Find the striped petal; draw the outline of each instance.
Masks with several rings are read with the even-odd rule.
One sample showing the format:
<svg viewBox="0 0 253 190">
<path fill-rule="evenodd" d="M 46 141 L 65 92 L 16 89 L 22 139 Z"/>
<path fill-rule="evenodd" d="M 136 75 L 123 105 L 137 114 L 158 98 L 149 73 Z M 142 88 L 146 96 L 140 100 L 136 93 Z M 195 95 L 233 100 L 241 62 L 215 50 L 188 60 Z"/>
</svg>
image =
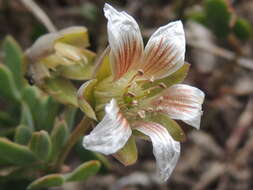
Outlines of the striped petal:
<svg viewBox="0 0 253 190">
<path fill-rule="evenodd" d="M 108 24 L 107 26 L 109 42 L 111 48 L 110 57 L 110 62 L 112 63 L 112 67 L 115 79 L 117 79 L 121 77 L 132 68 L 137 65 L 143 53 L 143 43 L 140 31 L 138 25 L 134 19 L 129 15 L 125 12 L 119 12 L 112 7 L 108 4 L 105 4 L 104 8 L 104 12 L 105 16 L 108 20 Z"/>
<path fill-rule="evenodd" d="M 156 159 L 158 172 L 160 177 L 163 181 L 166 181 L 169 177 L 174 169 L 177 163 L 180 153 L 180 143 L 174 140 L 172 137 L 165 128 L 161 125 L 157 123 L 151 122 L 140 122 L 135 125 L 136 127 L 135 129 L 141 132 L 150 137 L 151 140 L 153 145 L 153 153 Z"/>
<path fill-rule="evenodd" d="M 199 129 L 200 125 L 200 121 L 202 113 L 202 105 L 204 100 L 204 96 L 205 96 L 203 92 L 197 88 L 188 85 L 182 84 L 178 84 L 172 86 L 163 92 L 162 96 L 154 100 L 152 103 L 156 108 L 157 110 L 167 114 L 173 119 L 178 119 L 182 120 L 186 123 L 198 129 Z"/>
<path fill-rule="evenodd" d="M 101 122 L 92 130 L 90 134 L 84 137 L 83 141 L 83 145 L 86 149 L 102 153 L 107 155 L 115 153 L 119 150 L 124 146 L 131 135 L 132 133 L 131 129 L 127 121 L 120 112 L 119 108 L 116 101 L 113 98 L 110 103 L 106 105 L 105 110 L 105 115 Z"/>
<path fill-rule="evenodd" d="M 145 49 L 143 64 L 141 67 L 146 77 L 151 78 L 158 79 L 163 78 L 171 74 L 180 68 L 184 64 L 185 50 L 185 38 L 183 26 L 181 21 L 176 21 L 168 24 L 164 26 L 159 28 L 151 37 L 146 46 Z"/>
</svg>

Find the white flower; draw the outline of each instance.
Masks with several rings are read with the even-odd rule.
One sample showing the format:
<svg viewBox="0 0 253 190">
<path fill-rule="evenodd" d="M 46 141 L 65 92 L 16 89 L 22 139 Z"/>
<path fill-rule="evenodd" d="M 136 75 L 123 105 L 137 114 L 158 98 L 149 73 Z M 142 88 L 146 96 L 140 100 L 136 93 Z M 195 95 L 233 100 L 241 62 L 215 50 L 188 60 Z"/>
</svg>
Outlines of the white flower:
<svg viewBox="0 0 253 190">
<path fill-rule="evenodd" d="M 185 37 L 183 27 L 181 21 L 172 22 L 160 28 L 152 35 L 144 49 L 143 42 L 139 28 L 135 20 L 125 12 L 119 12 L 109 5 L 105 4 L 104 11 L 105 15 L 108 20 L 108 30 L 109 44 L 111 49 L 110 54 L 110 62 L 112 67 L 113 75 L 113 79 L 108 78 L 98 84 L 94 93 L 96 97 L 95 104 L 103 99 L 107 101 L 104 107 L 105 111 L 104 117 L 89 135 L 85 136 L 83 140 L 83 146 L 87 149 L 94 151 L 100 152 L 107 155 L 116 153 L 125 145 L 132 134 L 132 130 L 137 130 L 150 139 L 153 145 L 153 152 L 157 162 L 158 169 L 161 179 L 167 180 L 176 166 L 180 153 L 180 143 L 174 139 L 162 122 L 156 120 L 161 114 L 166 121 L 172 119 L 179 119 L 196 128 L 199 129 L 202 112 L 202 105 L 204 98 L 204 93 L 197 88 L 182 84 L 178 84 L 167 87 L 165 84 L 159 84 L 159 93 L 151 88 L 144 88 L 143 84 L 147 83 L 159 81 L 171 75 L 184 65 L 185 47 Z M 87 82 L 79 91 L 79 99 L 82 100 L 83 90 L 88 84 Z M 101 106 L 95 105 L 95 110 L 99 110 Z"/>
</svg>

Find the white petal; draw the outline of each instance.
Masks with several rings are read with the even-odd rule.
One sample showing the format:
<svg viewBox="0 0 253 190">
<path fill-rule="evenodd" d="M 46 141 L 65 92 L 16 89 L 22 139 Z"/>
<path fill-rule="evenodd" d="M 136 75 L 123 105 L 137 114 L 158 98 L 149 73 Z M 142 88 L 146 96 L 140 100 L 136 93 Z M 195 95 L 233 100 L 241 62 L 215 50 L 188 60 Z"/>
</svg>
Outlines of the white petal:
<svg viewBox="0 0 253 190">
<path fill-rule="evenodd" d="M 167 76 L 171 74 L 180 68 L 184 64 L 185 50 L 185 36 L 183 26 L 181 21 L 176 21 L 168 24 L 164 26 L 159 28 L 151 37 L 146 46 L 145 49 L 143 64 L 140 68 L 144 71 L 144 75 L 148 77 L 152 77 L 155 79 L 159 79 Z"/>
<path fill-rule="evenodd" d="M 180 153 L 180 143 L 174 140 L 172 137 L 165 128 L 161 125 L 157 123 L 151 122 L 140 122 L 136 124 L 136 129 L 148 136 L 149 136 L 152 142 L 153 146 L 153 152 L 157 162 L 158 171 L 161 178 L 164 181 L 168 179 L 175 167 L 177 163 Z"/>
<path fill-rule="evenodd" d="M 54 50 L 54 46 L 55 40 L 56 40 L 61 37 L 61 35 L 57 33 L 48 33 L 50 34 L 46 34 L 37 39 L 35 42 L 30 48 L 26 50 L 26 54 L 29 58 L 31 61 L 35 62 L 40 59 L 47 56 L 53 52 Z"/>
<path fill-rule="evenodd" d="M 187 85 L 182 84 L 178 84 L 172 86 L 163 92 L 163 95 L 152 102 L 153 105 L 160 111 L 166 113 L 173 119 L 179 119 L 196 128 L 199 129 L 200 125 L 200 121 L 202 113 L 202 105 L 204 100 L 204 96 L 205 96 L 203 92 L 197 88 Z"/>
<path fill-rule="evenodd" d="M 108 4 L 105 4 L 104 8 L 104 12 L 105 16 L 108 20 L 108 26 L 107 24 L 109 42 L 111 49 L 110 57 L 110 61 L 112 64 L 112 68 L 114 73 L 115 79 L 117 79 L 124 75 L 127 72 L 138 64 L 141 57 L 143 53 L 143 43 L 140 31 L 138 25 L 135 20 L 131 16 L 124 12 L 119 12 L 112 7 Z"/>
<path fill-rule="evenodd" d="M 119 108 L 115 100 L 113 98 L 110 103 L 106 105 L 105 110 L 105 115 L 102 121 L 94 128 L 90 134 L 84 137 L 83 141 L 83 145 L 86 149 L 102 153 L 107 155 L 115 153 L 119 150 L 124 146 L 131 135 L 132 133 L 131 129 L 127 121 L 120 112 Z"/>
</svg>

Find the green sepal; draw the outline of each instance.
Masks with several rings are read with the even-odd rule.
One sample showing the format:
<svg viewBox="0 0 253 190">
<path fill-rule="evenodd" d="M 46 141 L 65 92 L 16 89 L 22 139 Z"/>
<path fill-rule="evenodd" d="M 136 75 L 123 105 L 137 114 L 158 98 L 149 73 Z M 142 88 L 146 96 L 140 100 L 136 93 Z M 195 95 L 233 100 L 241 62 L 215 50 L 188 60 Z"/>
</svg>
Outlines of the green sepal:
<svg viewBox="0 0 253 190">
<path fill-rule="evenodd" d="M 95 71 L 94 76 L 98 81 L 102 81 L 104 79 L 112 75 L 112 73 L 109 57 L 110 48 L 108 46 L 101 55 L 96 62 L 96 67 Z"/>
<path fill-rule="evenodd" d="M 59 174 L 49 174 L 51 175 L 44 176 L 32 182 L 27 188 L 27 190 L 41 189 L 44 188 L 54 187 L 63 185 L 65 181 L 63 175 Z"/>
<path fill-rule="evenodd" d="M 45 131 L 37 131 L 39 132 L 34 132 L 32 135 L 32 137 L 29 143 L 29 147 L 32 152 L 36 155 L 38 159 L 45 161 L 47 161 L 51 155 L 52 151 L 52 143 L 49 134 Z"/>
<path fill-rule="evenodd" d="M 165 78 L 157 80 L 153 82 L 145 82 L 142 86 L 145 91 L 145 88 L 147 93 L 146 97 L 152 97 L 162 92 L 162 91 L 175 84 L 181 83 L 185 78 L 187 75 L 190 65 L 191 64 L 185 63 L 182 67 L 172 74 Z M 160 88 L 154 88 L 150 90 L 148 89 L 156 86 Z M 161 87 L 159 86 L 161 83 L 162 86 Z M 162 87 L 163 86 L 167 87 L 166 88 Z"/>
<path fill-rule="evenodd" d="M 22 145 L 27 145 L 29 142 L 32 136 L 32 132 L 31 128 L 27 127 L 29 126 L 23 125 L 19 125 L 16 129 L 14 139 L 15 142 Z"/>
<path fill-rule="evenodd" d="M 73 106 L 77 107 L 78 105 L 76 91 L 77 93 L 77 90 L 73 84 L 68 80 L 60 77 L 55 77 L 53 78 L 49 78 L 45 80 L 45 83 L 42 88 L 50 95 L 56 99 L 58 101 L 64 104 L 72 105 Z"/>
<path fill-rule="evenodd" d="M 0 138 L 0 158 L 6 161 L 15 165 L 30 165 L 36 161 L 37 161 L 36 156 L 25 146 L 14 143 L 9 140 L 5 138 Z"/>
<path fill-rule="evenodd" d="M 184 65 L 175 72 L 167 77 L 157 80 L 156 80 L 153 82 L 148 83 L 144 83 L 143 86 L 144 89 L 151 88 L 151 87 L 159 85 L 161 83 L 165 84 L 168 88 L 169 87 L 175 84 L 180 83 L 184 80 L 188 73 L 190 66 L 190 64 L 186 63 Z"/>
<path fill-rule="evenodd" d="M 52 153 L 50 160 L 52 160 L 56 158 L 59 154 L 59 153 L 63 147 L 69 135 L 69 130 L 65 121 L 63 120 L 59 120 L 61 121 L 57 121 L 51 133 L 52 149 Z"/>
<path fill-rule="evenodd" d="M 81 181 L 85 180 L 89 177 L 95 175 L 99 170 L 101 166 L 100 162 L 95 160 L 93 161 L 85 162 L 85 163 L 81 165 L 73 171 L 70 173 L 65 175 L 65 180 L 68 182 Z"/>
<path fill-rule="evenodd" d="M 95 120 L 97 120 L 96 114 L 91 105 L 92 105 L 93 93 L 93 89 L 97 83 L 97 80 L 95 79 L 93 79 L 86 82 L 79 88 L 78 93 L 78 102 L 81 110 L 89 117 Z"/>
<path fill-rule="evenodd" d="M 137 161 L 138 157 L 138 151 L 136 146 L 135 137 L 132 135 L 127 142 L 123 148 L 119 150 L 116 154 L 113 155 L 116 159 L 126 166 L 134 164 Z"/>
<path fill-rule="evenodd" d="M 14 79 L 16 86 L 19 90 L 23 87 L 24 83 L 23 74 L 23 66 L 24 56 L 22 51 L 20 47 L 16 41 L 11 36 L 7 36 L 4 41 L 3 44 L 4 58 L 4 62 L 8 67 L 13 74 Z"/>
<path fill-rule="evenodd" d="M 56 42 L 60 42 L 65 43 L 79 47 L 84 48 L 88 47 L 90 45 L 89 40 L 88 31 L 86 27 L 78 26 L 73 26 L 59 31 L 59 33 L 61 36 L 60 38 L 56 40 Z"/>
<path fill-rule="evenodd" d="M 5 65 L 1 64 L 0 65 L 0 87 L 1 85 L 0 96 L 1 96 L 11 101 L 19 101 L 21 97 L 20 93 L 17 88 L 14 79 L 13 74 L 11 72 Z"/>
<path fill-rule="evenodd" d="M 185 140 L 185 134 L 181 127 L 177 124 L 177 122 L 170 118 L 166 115 L 161 113 L 156 113 L 151 116 L 149 116 L 149 120 L 153 121 L 154 122 L 158 123 L 165 127 L 173 138 L 173 139 L 177 141 L 181 141 Z"/>
</svg>

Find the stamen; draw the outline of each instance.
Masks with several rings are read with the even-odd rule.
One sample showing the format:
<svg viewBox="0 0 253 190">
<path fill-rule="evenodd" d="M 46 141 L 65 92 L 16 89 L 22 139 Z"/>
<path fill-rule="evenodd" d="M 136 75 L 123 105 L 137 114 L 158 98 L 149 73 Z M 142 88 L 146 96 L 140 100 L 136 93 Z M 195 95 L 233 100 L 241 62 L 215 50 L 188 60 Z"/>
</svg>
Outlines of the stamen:
<svg viewBox="0 0 253 190">
<path fill-rule="evenodd" d="M 137 113 L 140 118 L 144 119 L 146 115 L 144 110 L 141 110 L 137 112 Z"/>
<path fill-rule="evenodd" d="M 133 100 L 131 103 L 133 104 L 131 105 L 137 106 L 138 105 L 138 101 L 137 100 Z"/>
<path fill-rule="evenodd" d="M 165 85 L 162 81 L 162 83 L 159 83 L 159 87 L 166 89 L 167 88 L 166 83 Z"/>
<path fill-rule="evenodd" d="M 128 91 L 127 94 L 127 96 L 132 97 L 132 98 L 136 96 L 133 92 Z"/>
</svg>

